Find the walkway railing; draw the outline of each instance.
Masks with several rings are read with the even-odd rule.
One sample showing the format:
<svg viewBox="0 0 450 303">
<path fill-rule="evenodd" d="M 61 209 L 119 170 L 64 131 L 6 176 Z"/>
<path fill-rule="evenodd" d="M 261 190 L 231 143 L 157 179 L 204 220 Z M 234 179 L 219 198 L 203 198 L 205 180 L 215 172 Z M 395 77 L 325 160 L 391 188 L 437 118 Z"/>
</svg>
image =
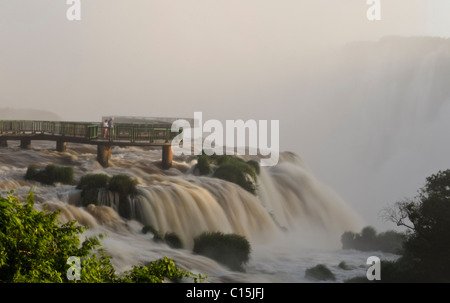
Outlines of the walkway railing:
<svg viewBox="0 0 450 303">
<path fill-rule="evenodd" d="M 104 141 L 117 141 L 135 143 L 135 142 L 146 143 L 152 143 L 158 141 L 170 142 L 178 133 L 171 131 L 171 127 L 167 125 L 149 124 L 115 123 L 114 128 L 112 129 L 107 128 L 106 134 L 102 123 L 88 122 L 43 121 L 16 120 L 6 121 L 0 120 L 0 137 L 3 135 L 14 135 L 18 136 L 23 135 L 37 135 L 41 134 L 59 136 L 83 138 L 87 140 Z"/>
</svg>

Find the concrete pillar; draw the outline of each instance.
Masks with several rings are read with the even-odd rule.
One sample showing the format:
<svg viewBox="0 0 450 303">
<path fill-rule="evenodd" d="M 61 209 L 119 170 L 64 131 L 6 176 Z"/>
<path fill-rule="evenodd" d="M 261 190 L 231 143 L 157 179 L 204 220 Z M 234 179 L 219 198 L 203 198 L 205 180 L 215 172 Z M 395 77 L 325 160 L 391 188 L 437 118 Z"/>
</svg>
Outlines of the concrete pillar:
<svg viewBox="0 0 450 303">
<path fill-rule="evenodd" d="M 3 139 L 0 139 L 0 147 L 8 147 L 8 145 L 7 140 Z"/>
<path fill-rule="evenodd" d="M 56 150 L 59 152 L 65 152 L 66 150 L 66 148 L 67 142 L 65 142 L 61 140 L 57 140 L 56 143 Z"/>
<path fill-rule="evenodd" d="M 23 138 L 20 140 L 21 144 L 20 142 L 20 147 L 23 149 L 31 149 L 31 139 L 29 138 Z"/>
<path fill-rule="evenodd" d="M 168 169 L 172 167 L 172 163 L 173 155 L 172 146 L 170 145 L 164 145 L 162 148 L 162 165 L 163 169 Z"/>
<path fill-rule="evenodd" d="M 98 145 L 97 148 L 97 159 L 100 164 L 104 167 L 108 167 L 110 158 L 111 158 L 111 146 L 105 145 Z"/>
</svg>

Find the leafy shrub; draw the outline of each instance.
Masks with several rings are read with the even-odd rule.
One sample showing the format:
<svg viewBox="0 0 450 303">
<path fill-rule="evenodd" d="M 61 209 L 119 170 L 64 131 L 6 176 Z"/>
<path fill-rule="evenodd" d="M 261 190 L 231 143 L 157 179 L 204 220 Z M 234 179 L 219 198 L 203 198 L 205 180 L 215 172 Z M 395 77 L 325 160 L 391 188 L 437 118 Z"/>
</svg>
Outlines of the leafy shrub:
<svg viewBox="0 0 450 303">
<path fill-rule="evenodd" d="M 66 262 L 70 256 L 87 257 L 100 243 L 97 237 L 88 237 L 80 244 L 79 235 L 88 227 L 76 226 L 76 220 L 61 225 L 57 219 L 59 212 L 36 211 L 33 207 L 34 203 L 33 194 L 29 194 L 25 205 L 10 193 L 6 198 L 0 198 L 0 280 L 4 282 L 67 282 L 66 273 L 69 267 Z M 95 273 L 96 261 L 94 259 L 86 269 Z"/>
<path fill-rule="evenodd" d="M 80 203 L 83 207 L 91 204 L 99 205 L 98 196 L 99 190 L 107 187 L 109 181 L 109 177 L 104 174 L 86 174 L 88 175 L 82 176 L 76 188 L 82 190 L 81 194 Z"/>
<path fill-rule="evenodd" d="M 209 157 L 205 155 L 201 155 L 200 157 L 199 155 L 198 161 L 196 167 L 198 170 L 200 175 L 206 175 L 210 174 L 212 170 L 210 166 L 210 164 Z"/>
<path fill-rule="evenodd" d="M 106 255 L 100 244 L 99 237 L 86 237 L 83 242 L 80 241 L 81 235 L 88 227 L 78 226 L 76 221 L 71 221 L 61 225 L 57 219 L 59 212 L 38 211 L 34 209 L 33 193 L 31 191 L 25 203 L 12 196 L 13 191 L 6 198 L 0 197 L 0 282 L 6 282 L 35 283 L 50 282 L 54 283 L 69 282 L 66 274 L 71 266 L 66 262 L 70 256 L 80 257 L 81 263 L 80 282 L 89 283 L 138 283 L 147 282 L 158 283 L 163 282 L 165 278 L 175 281 L 179 281 L 183 278 L 189 278 L 196 282 L 203 282 L 207 277 L 193 274 L 178 267 L 172 259 L 166 257 L 156 261 L 150 262 L 149 266 L 135 266 L 123 275 L 117 275 L 111 262 L 111 257 Z"/>
<path fill-rule="evenodd" d="M 36 165 L 30 165 L 27 170 L 27 171 L 24 179 L 37 181 L 44 184 L 51 185 L 55 183 L 55 182 L 59 182 L 65 184 L 72 184 L 74 179 L 74 172 L 72 167 L 67 167 L 57 166 L 52 164 L 48 164 L 43 170 L 38 171 L 38 170 Z"/>
<path fill-rule="evenodd" d="M 256 194 L 256 179 L 257 177 L 255 169 L 252 166 L 237 158 L 234 160 L 228 161 L 217 168 L 214 173 L 213 177 L 228 181 L 236 184 L 253 194 Z"/>
<path fill-rule="evenodd" d="M 213 172 L 212 177 L 221 179 L 230 182 L 235 183 L 256 196 L 256 188 L 257 176 L 260 171 L 259 162 L 252 160 L 246 162 L 240 158 L 229 155 L 218 155 L 214 154 L 210 156 L 203 152 L 203 154 L 198 157 L 198 161 L 196 167 L 201 175 L 207 175 Z"/>
<path fill-rule="evenodd" d="M 39 171 L 37 165 L 36 165 L 33 164 L 28 166 L 27 171 L 25 177 L 26 180 L 34 180 L 34 179 Z"/>
<path fill-rule="evenodd" d="M 220 232 L 205 232 L 194 239 L 194 246 L 193 251 L 198 254 L 200 254 L 213 259 L 227 266 L 233 270 L 243 271 L 243 264 L 248 263 L 251 248 L 249 242 L 245 237 L 235 234 L 224 234 Z"/>
<path fill-rule="evenodd" d="M 180 238 L 176 233 L 172 232 L 167 232 L 164 236 L 157 230 L 152 226 L 151 225 L 147 225 L 142 228 L 142 232 L 145 234 L 149 233 L 153 234 L 153 241 L 157 242 L 163 242 L 169 245 L 170 247 L 175 248 L 183 248 L 183 244 Z"/>
<path fill-rule="evenodd" d="M 153 234 L 153 240 L 158 243 L 159 242 L 164 242 L 164 238 L 159 231 L 154 228 L 154 227 L 150 225 L 147 225 L 143 227 L 142 230 L 143 233 L 146 234 L 149 232 L 152 234 Z"/>
<path fill-rule="evenodd" d="M 335 276 L 331 271 L 331 270 L 327 268 L 324 264 L 319 264 L 311 268 L 308 268 L 305 272 L 305 277 L 309 279 L 322 280 L 336 280 Z"/>
<path fill-rule="evenodd" d="M 412 199 L 406 199 L 395 203 L 394 207 L 384 209 L 382 214 L 385 219 L 391 221 L 398 226 L 406 227 L 406 231 L 402 236 L 402 246 L 401 257 L 395 261 L 381 260 L 382 282 L 444 283 L 450 281 L 450 240 L 450 169 L 427 176 L 425 186 L 418 190 L 418 195 Z M 388 242 L 394 241 L 396 235 L 388 232 L 378 236 Z M 350 279 L 351 282 L 364 280 L 361 278 Z M 351 235 L 346 234 L 345 241 L 349 240 Z"/>
<path fill-rule="evenodd" d="M 129 196 L 137 195 L 137 181 L 134 179 L 126 175 L 115 175 L 111 178 L 104 174 L 87 174 L 81 178 L 77 186 L 78 189 L 82 189 L 80 200 L 80 205 L 85 206 L 89 204 L 94 204 L 99 205 L 98 194 L 100 189 L 106 189 L 112 192 L 118 193 L 119 197 L 119 202 L 118 209 L 119 215 L 127 219 L 133 218 L 132 209 L 128 200 Z"/>
<path fill-rule="evenodd" d="M 348 231 L 343 233 L 341 237 L 342 249 L 354 249 L 364 251 L 378 250 L 391 253 L 400 253 L 402 248 L 402 244 L 405 237 L 400 233 L 393 231 L 388 231 L 378 234 L 374 228 L 370 226 L 365 226 L 360 233 L 355 233 Z"/>
<path fill-rule="evenodd" d="M 105 174 L 88 174 L 81 177 L 79 182 L 77 186 L 77 189 L 85 190 L 88 189 L 93 189 L 106 188 L 108 184 L 110 178 Z"/>
<path fill-rule="evenodd" d="M 257 175 L 261 174 L 260 173 L 260 166 L 259 162 L 258 162 L 254 160 L 248 160 L 250 161 L 245 162 L 249 165 L 253 167 Z"/>
<path fill-rule="evenodd" d="M 165 243 L 169 245 L 170 247 L 178 249 L 181 248 L 183 248 L 183 244 L 181 240 L 177 234 L 173 232 L 169 232 L 165 234 L 164 239 Z"/>
<path fill-rule="evenodd" d="M 135 195 L 137 192 L 137 181 L 129 176 L 127 175 L 115 175 L 109 180 L 108 189 L 109 190 L 118 193 L 120 197 L 124 197 L 128 195 Z"/>
<path fill-rule="evenodd" d="M 137 265 L 133 266 L 132 270 L 126 272 L 124 280 L 125 282 L 144 283 L 164 283 L 164 277 L 174 282 L 180 282 L 184 278 L 192 278 L 194 282 L 203 282 L 206 278 L 206 276 L 198 275 L 193 274 L 182 269 L 177 266 L 173 260 L 167 257 L 154 261 L 150 262 L 148 266 L 142 265 Z"/>
</svg>

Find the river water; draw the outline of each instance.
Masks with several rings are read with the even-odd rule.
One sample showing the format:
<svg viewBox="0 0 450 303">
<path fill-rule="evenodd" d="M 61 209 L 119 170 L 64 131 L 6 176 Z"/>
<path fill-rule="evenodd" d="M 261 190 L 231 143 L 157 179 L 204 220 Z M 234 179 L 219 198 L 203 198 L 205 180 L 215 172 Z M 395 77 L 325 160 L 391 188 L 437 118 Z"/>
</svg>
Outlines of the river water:
<svg viewBox="0 0 450 303">
<path fill-rule="evenodd" d="M 311 174 L 299 156 L 289 152 L 282 153 L 277 166 L 261 168 L 256 197 L 232 183 L 206 176 L 197 176 L 194 171 L 195 157 L 175 157 L 173 167 L 168 170 L 160 170 L 161 149 L 135 148 L 113 148 L 110 168 L 102 168 L 96 160 L 96 147 L 91 145 L 68 144 L 66 153 L 55 152 L 55 142 L 32 142 L 32 150 L 21 150 L 18 142 L 10 141 L 8 147 L 0 149 L 0 194 L 3 196 L 12 189 L 19 198 L 24 199 L 31 188 L 34 192 L 37 209 L 46 204 L 49 210 L 61 210 L 60 221 L 74 220 L 91 227 L 84 235 L 106 234 L 102 244 L 118 272 L 122 272 L 141 262 L 151 261 L 166 256 L 173 258 L 178 265 L 193 272 L 207 274 L 209 282 L 315 282 L 305 278 L 305 269 L 323 263 L 336 275 L 336 283 L 355 276 L 365 275 L 367 267 L 366 261 L 369 256 L 377 256 L 382 259 L 396 259 L 396 255 L 379 252 L 363 252 L 340 249 L 340 235 L 345 231 L 360 231 L 364 225 L 357 214 L 335 193 Z M 125 174 L 132 176 L 139 182 L 137 198 L 129 199 L 132 219 L 121 218 L 117 210 L 117 198 L 113 193 L 104 192 L 98 197 L 103 205 L 82 207 L 78 204 L 80 192 L 75 185 L 61 185 L 49 186 L 23 180 L 28 166 L 32 163 L 42 167 L 50 163 L 74 167 L 75 180 L 88 173 L 103 173 L 108 175 Z M 193 238 L 205 231 L 217 231 L 240 234 L 248 239 L 252 249 L 249 262 L 245 266 L 245 272 L 234 272 L 212 260 L 192 253 Z M 173 249 L 165 244 L 153 242 L 151 233 L 144 234 L 140 231 L 144 225 L 152 225 L 163 234 L 167 232 L 175 232 L 184 243 L 184 249 Z M 350 269 L 342 269 L 337 265 L 344 260 Z"/>
</svg>

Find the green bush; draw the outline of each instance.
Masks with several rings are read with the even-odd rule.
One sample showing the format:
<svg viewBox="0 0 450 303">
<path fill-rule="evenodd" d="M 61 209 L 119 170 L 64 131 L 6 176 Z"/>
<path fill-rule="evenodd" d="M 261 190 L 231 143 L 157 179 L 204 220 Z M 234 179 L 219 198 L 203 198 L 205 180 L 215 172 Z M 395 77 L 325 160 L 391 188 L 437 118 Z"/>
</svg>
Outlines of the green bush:
<svg viewBox="0 0 450 303">
<path fill-rule="evenodd" d="M 198 157 L 198 161 L 196 167 L 201 175 L 207 175 L 213 172 L 212 177 L 217 178 L 234 183 L 240 186 L 256 196 L 256 190 L 257 176 L 260 171 L 259 162 L 252 160 L 246 162 L 243 160 L 237 157 L 229 155 L 218 155 L 214 154 L 210 156 L 203 152 L 203 154 Z"/>
<path fill-rule="evenodd" d="M 170 247 L 178 249 L 181 248 L 183 248 L 183 244 L 181 240 L 177 234 L 173 232 L 169 232 L 165 234 L 164 239 L 165 243 L 169 245 Z"/>
<path fill-rule="evenodd" d="M 24 179 L 37 181 L 44 184 L 51 185 L 55 183 L 55 182 L 59 182 L 65 184 L 72 184 L 74 179 L 74 172 L 72 167 L 67 167 L 57 166 L 52 164 L 48 164 L 43 170 L 38 171 L 38 170 L 36 165 L 30 165 L 27 170 L 27 171 Z"/>
<path fill-rule="evenodd" d="M 154 227 L 150 225 L 147 225 L 143 227 L 142 230 L 143 233 L 146 234 L 149 232 L 152 234 L 153 234 L 153 241 L 157 242 L 164 242 L 164 238 L 159 231 L 154 228 Z"/>
<path fill-rule="evenodd" d="M 250 161 L 245 162 L 249 165 L 253 167 L 257 175 L 261 174 L 260 173 L 260 166 L 259 162 L 258 162 L 255 160 L 248 160 Z"/>
<path fill-rule="evenodd" d="M 0 281 L 5 282 L 67 282 L 66 273 L 69 268 L 66 260 L 71 256 L 88 257 L 93 249 L 97 247 L 100 243 L 97 237 L 88 237 L 81 244 L 79 235 L 88 227 L 77 226 L 75 220 L 61 225 L 57 219 L 59 212 L 36 211 L 33 207 L 34 203 L 33 194 L 31 193 L 24 204 L 10 193 L 6 198 L 0 197 Z M 95 273 L 98 259 L 90 262 L 85 270 Z"/>
<path fill-rule="evenodd" d="M 26 180 L 34 180 L 34 179 L 39 171 L 37 165 L 32 164 L 34 165 L 28 165 L 27 171 L 25 177 Z"/>
<path fill-rule="evenodd" d="M 324 264 L 319 264 L 311 268 L 308 268 L 305 272 L 305 278 L 319 280 L 332 280 L 332 281 L 336 280 L 335 276 L 331 271 L 331 270 L 327 268 Z"/>
<path fill-rule="evenodd" d="M 341 237 L 342 249 L 354 249 L 362 251 L 374 251 L 378 250 L 391 253 L 401 253 L 403 240 L 404 240 L 404 235 L 398 232 L 394 231 L 388 231 L 378 234 L 374 228 L 370 226 L 364 227 L 360 233 L 355 233 L 348 231 L 343 233 Z"/>
<path fill-rule="evenodd" d="M 81 260 L 80 282 L 87 283 L 140 283 L 145 282 L 158 283 L 163 282 L 165 278 L 175 281 L 179 281 L 183 278 L 193 279 L 194 282 L 203 282 L 206 277 L 185 271 L 178 267 L 172 259 L 166 257 L 156 261 L 150 262 L 149 266 L 133 266 L 133 269 L 121 275 L 117 275 L 111 262 L 111 257 L 106 255 L 100 244 L 99 237 L 81 237 L 83 232 L 89 227 L 78 226 L 76 221 L 71 221 L 61 225 L 57 218 L 59 212 L 38 211 L 33 208 L 34 202 L 32 191 L 24 204 L 14 196 L 10 192 L 6 198 L 0 197 L 0 282 L 40 283 L 45 282 L 59 283 L 64 282 L 70 282 L 66 275 L 70 267 L 67 261 L 70 256 L 78 256 Z M 79 238 L 85 238 L 82 243 Z"/>
<path fill-rule="evenodd" d="M 194 239 L 194 246 L 193 251 L 198 254 L 200 254 L 213 259 L 227 266 L 232 270 L 243 271 L 243 265 L 248 262 L 251 249 L 249 242 L 245 237 L 235 234 L 224 234 L 220 232 L 205 232 Z"/>
<path fill-rule="evenodd" d="M 383 210 L 382 215 L 385 219 L 391 221 L 398 226 L 406 228 L 406 232 L 402 236 L 402 246 L 401 257 L 395 261 L 381 260 L 381 282 L 418 283 L 443 283 L 450 282 L 450 169 L 427 176 L 425 186 L 419 189 L 416 197 L 403 200 L 395 203 L 394 207 L 390 207 Z M 397 236 L 391 232 L 378 235 L 387 243 L 395 242 Z M 351 241 L 351 234 L 345 234 L 345 241 Z M 361 281 L 364 279 L 356 277 L 348 282 Z"/>
<path fill-rule="evenodd" d="M 76 188 L 82 190 L 80 200 L 80 205 L 85 206 L 92 204 L 99 205 L 98 196 L 99 190 L 107 187 L 109 181 L 109 177 L 104 174 L 86 174 L 88 175 L 82 176 Z"/>
<path fill-rule="evenodd" d="M 44 171 L 44 175 L 48 178 L 48 182 L 43 182 L 48 184 L 52 184 L 56 182 L 60 182 L 64 184 L 72 184 L 73 180 L 74 172 L 72 167 L 63 167 L 50 164 L 45 167 Z"/>
<path fill-rule="evenodd" d="M 198 170 L 200 175 L 206 175 L 210 174 L 212 170 L 210 166 L 210 164 L 209 157 L 205 155 L 201 155 L 200 157 L 199 155 L 198 161 L 196 167 Z"/>
<path fill-rule="evenodd" d="M 105 174 L 88 174 L 81 177 L 79 182 L 77 186 L 77 189 L 85 190 L 90 189 L 95 189 L 106 188 L 108 184 L 110 178 Z"/>
<path fill-rule="evenodd" d="M 127 219 L 132 219 L 134 215 L 130 206 L 130 202 L 128 200 L 128 196 L 132 196 L 137 194 L 137 181 L 129 176 L 125 175 L 114 175 L 109 181 L 108 190 L 115 192 L 119 194 L 119 205 L 118 209 L 119 215 Z"/>
<path fill-rule="evenodd" d="M 149 233 L 153 234 L 153 241 L 158 242 L 156 243 L 162 242 L 168 244 L 170 247 L 175 248 L 183 248 L 183 244 L 180 238 L 176 233 L 172 232 L 167 232 L 164 236 L 157 230 L 152 226 L 151 225 L 147 225 L 142 228 L 142 232 L 145 234 Z"/>
<path fill-rule="evenodd" d="M 206 276 L 192 274 L 179 268 L 172 259 L 165 257 L 155 261 L 150 262 L 148 266 L 142 265 L 137 265 L 133 266 L 132 270 L 126 272 L 124 280 L 125 282 L 144 283 L 164 283 L 164 277 L 174 282 L 180 282 L 184 278 L 192 278 L 194 282 L 203 282 L 206 278 Z"/>
<path fill-rule="evenodd" d="M 129 176 L 128 175 L 124 175 L 120 174 L 122 175 L 116 175 L 112 177 L 109 181 L 108 188 L 110 191 L 118 193 L 120 197 L 124 197 L 128 195 L 135 195 L 137 192 L 137 181 Z"/>
<path fill-rule="evenodd" d="M 80 200 L 80 205 L 85 206 L 92 204 L 99 205 L 98 194 L 100 189 L 105 189 L 118 194 L 119 196 L 119 204 L 118 209 L 119 215 L 127 219 L 131 219 L 134 214 L 131 213 L 132 209 L 128 200 L 128 196 L 132 196 L 137 194 L 137 181 L 134 179 L 126 175 L 116 175 L 111 178 L 104 174 L 87 174 L 81 178 L 77 186 L 77 188 L 82 190 Z"/>
<path fill-rule="evenodd" d="M 254 167 L 250 165 L 239 159 L 235 158 L 235 160 L 228 161 L 224 164 L 220 165 L 214 172 L 213 177 L 228 181 L 236 184 L 253 194 L 256 194 L 256 180 L 257 176 Z"/>
</svg>

